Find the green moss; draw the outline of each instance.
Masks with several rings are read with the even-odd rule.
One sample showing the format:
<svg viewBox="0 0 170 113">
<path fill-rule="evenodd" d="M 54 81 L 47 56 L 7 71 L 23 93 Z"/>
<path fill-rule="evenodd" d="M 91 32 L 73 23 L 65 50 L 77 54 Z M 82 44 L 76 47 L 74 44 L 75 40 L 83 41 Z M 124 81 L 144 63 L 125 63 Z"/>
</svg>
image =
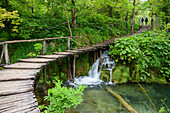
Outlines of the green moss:
<svg viewBox="0 0 170 113">
<path fill-rule="evenodd" d="M 146 82 L 149 83 L 153 83 L 166 84 L 167 82 L 165 77 L 160 77 L 162 78 L 152 75 L 151 74 L 151 78 L 148 78 Z"/>
<path fill-rule="evenodd" d="M 124 66 L 117 66 L 115 70 L 114 70 L 112 74 L 113 82 L 116 83 L 124 83 L 128 82 L 128 81 L 130 77 L 129 68 Z"/>
<path fill-rule="evenodd" d="M 108 70 L 103 70 L 102 72 L 101 70 L 100 79 L 104 81 L 109 81 L 110 79 L 110 75 L 109 77 L 110 71 Z"/>
</svg>

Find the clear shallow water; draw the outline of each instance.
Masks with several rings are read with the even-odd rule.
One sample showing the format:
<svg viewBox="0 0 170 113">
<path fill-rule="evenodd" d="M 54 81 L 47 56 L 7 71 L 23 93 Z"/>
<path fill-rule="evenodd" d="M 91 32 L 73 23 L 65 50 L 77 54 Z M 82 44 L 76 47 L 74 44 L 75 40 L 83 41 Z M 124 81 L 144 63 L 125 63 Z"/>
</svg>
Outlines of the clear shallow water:
<svg viewBox="0 0 170 113">
<path fill-rule="evenodd" d="M 87 88 L 84 92 L 83 98 L 83 102 L 76 108 L 75 109 L 71 109 L 71 113 L 129 113 L 127 109 L 120 105 L 120 103 L 117 98 L 108 93 L 106 89 L 106 86 L 100 87 L 94 86 L 96 87 L 91 88 Z M 138 113 L 156 113 L 154 110 L 153 106 L 151 104 L 145 94 L 139 86 L 135 83 L 130 83 L 132 84 L 119 84 L 110 86 L 111 89 L 115 92 L 121 95 L 127 103 L 131 105 Z M 160 109 L 162 103 L 161 99 L 166 99 L 165 101 L 167 106 L 170 108 L 170 85 L 166 85 L 150 84 L 141 84 L 146 91 L 150 97 L 153 103 L 156 105 L 157 109 Z"/>
</svg>

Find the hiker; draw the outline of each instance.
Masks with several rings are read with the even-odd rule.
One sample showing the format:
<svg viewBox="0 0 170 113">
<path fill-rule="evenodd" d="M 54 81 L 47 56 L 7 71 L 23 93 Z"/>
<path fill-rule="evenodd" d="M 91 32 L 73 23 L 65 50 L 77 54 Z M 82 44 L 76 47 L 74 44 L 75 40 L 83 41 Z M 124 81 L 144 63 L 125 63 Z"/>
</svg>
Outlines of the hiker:
<svg viewBox="0 0 170 113">
<path fill-rule="evenodd" d="M 142 25 L 143 27 L 143 21 L 144 21 L 143 17 L 141 19 Z"/>
<path fill-rule="evenodd" d="M 148 19 L 146 16 L 145 21 L 146 26 L 147 25 Z"/>
</svg>

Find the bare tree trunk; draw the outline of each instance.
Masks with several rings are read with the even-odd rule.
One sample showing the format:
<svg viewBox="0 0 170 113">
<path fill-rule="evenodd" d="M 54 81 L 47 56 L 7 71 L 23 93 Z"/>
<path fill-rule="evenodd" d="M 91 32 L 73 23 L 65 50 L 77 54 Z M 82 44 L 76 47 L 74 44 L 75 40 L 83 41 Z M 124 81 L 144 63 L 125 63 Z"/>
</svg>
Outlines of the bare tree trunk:
<svg viewBox="0 0 170 113">
<path fill-rule="evenodd" d="M 127 35 L 129 34 L 128 27 L 128 10 L 126 13 L 126 23 Z"/>
<path fill-rule="evenodd" d="M 73 29 L 77 28 L 76 20 L 75 11 L 75 7 L 74 9 L 75 4 L 75 0 L 72 0 L 72 6 L 73 4 L 72 11 L 72 19 Z"/>
<path fill-rule="evenodd" d="M 135 18 L 135 4 L 136 0 L 134 0 L 133 3 L 134 8 L 133 9 L 133 16 L 131 29 L 131 34 L 135 33 L 134 32 L 134 28 Z"/>
<path fill-rule="evenodd" d="M 67 20 L 68 26 L 70 33 L 70 37 L 68 38 L 67 47 L 69 51 L 70 49 L 70 39 L 72 36 L 72 32 L 70 27 L 70 23 L 69 22 L 67 13 L 65 4 L 64 3 L 64 8 Z"/>
<path fill-rule="evenodd" d="M 154 29 L 153 22 L 153 14 L 152 12 L 151 19 L 151 29 L 153 30 Z"/>
<path fill-rule="evenodd" d="M 112 19 L 113 17 L 113 7 L 111 6 L 109 6 L 109 15 Z"/>
<path fill-rule="evenodd" d="M 32 0 L 32 7 L 31 10 L 32 8 L 32 13 L 34 13 L 34 0 Z"/>
</svg>

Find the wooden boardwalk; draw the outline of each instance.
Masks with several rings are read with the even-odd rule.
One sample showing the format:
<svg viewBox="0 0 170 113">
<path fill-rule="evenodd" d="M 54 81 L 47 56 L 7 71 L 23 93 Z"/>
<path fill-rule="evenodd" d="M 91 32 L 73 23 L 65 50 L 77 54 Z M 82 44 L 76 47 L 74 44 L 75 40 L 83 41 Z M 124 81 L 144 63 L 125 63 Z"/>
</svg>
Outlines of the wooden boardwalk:
<svg viewBox="0 0 170 113">
<path fill-rule="evenodd" d="M 13 64 L 4 66 L 4 70 L 0 70 L 0 113 L 36 113 L 40 112 L 34 93 L 33 94 L 34 89 L 33 87 L 35 78 L 42 68 L 46 66 L 50 62 L 54 61 L 57 59 L 67 57 L 74 55 L 81 54 L 86 52 L 93 51 L 105 48 L 114 43 L 115 38 L 114 38 L 95 45 L 90 47 L 81 48 L 73 50 L 67 50 L 63 52 L 56 52 L 55 51 L 53 55 L 40 55 L 36 58 L 22 59 L 20 59 L 18 63 Z M 144 31 L 148 30 L 149 27 L 145 26 L 147 27 L 144 27 L 135 34 L 138 34 Z"/>
</svg>

